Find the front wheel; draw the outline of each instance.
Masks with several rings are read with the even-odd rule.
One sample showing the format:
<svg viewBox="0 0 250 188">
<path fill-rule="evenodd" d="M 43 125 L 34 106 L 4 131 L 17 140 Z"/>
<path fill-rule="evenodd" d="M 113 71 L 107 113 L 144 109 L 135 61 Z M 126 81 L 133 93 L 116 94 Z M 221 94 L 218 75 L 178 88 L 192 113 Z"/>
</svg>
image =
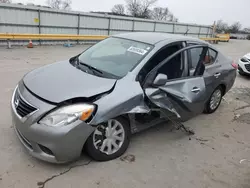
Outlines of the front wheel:
<svg viewBox="0 0 250 188">
<path fill-rule="evenodd" d="M 238 71 L 241 76 L 245 76 L 244 72 L 240 71 Z"/>
<path fill-rule="evenodd" d="M 88 139 L 85 146 L 86 150 L 90 157 L 91 157 L 95 160 L 100 161 L 106 161 L 114 159 L 122 155 L 127 149 L 129 145 L 130 137 L 130 130 L 128 121 L 124 118 L 123 117 L 119 117 L 117 118 L 111 119 L 106 122 L 99 125 L 98 125 L 96 129 Z"/>
<path fill-rule="evenodd" d="M 220 86 L 216 88 L 212 94 L 210 98 L 205 107 L 205 108 L 204 112 L 208 114 L 215 112 L 219 106 L 221 102 L 223 94 L 223 90 L 221 86 Z"/>
</svg>

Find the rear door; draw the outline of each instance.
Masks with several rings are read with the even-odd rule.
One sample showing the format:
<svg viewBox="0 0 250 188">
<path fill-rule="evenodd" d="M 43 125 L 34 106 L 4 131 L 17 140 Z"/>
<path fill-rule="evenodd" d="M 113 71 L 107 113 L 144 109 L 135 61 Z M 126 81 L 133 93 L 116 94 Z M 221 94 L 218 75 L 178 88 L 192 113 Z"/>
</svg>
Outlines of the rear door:
<svg viewBox="0 0 250 188">
<path fill-rule="evenodd" d="M 207 100 L 208 100 L 218 85 L 220 85 L 222 76 L 222 66 L 219 62 L 218 56 L 218 52 L 210 48 L 209 47 L 206 57 L 207 57 L 205 63 L 205 69 L 204 76 L 205 82 L 207 89 Z"/>
<path fill-rule="evenodd" d="M 167 110 L 174 114 L 179 118 L 184 121 L 185 121 L 196 115 L 200 113 L 204 110 L 204 106 L 206 99 L 206 89 L 205 82 L 203 76 L 204 70 L 204 66 L 203 61 L 208 49 L 207 45 L 195 45 L 193 46 L 185 47 L 164 60 L 147 75 L 146 80 L 143 87 L 146 95 L 151 103 L 163 110 Z M 192 75 L 175 79 L 167 80 L 166 82 L 159 86 L 154 85 L 155 79 L 163 66 L 166 67 L 166 64 L 173 58 L 175 58 L 175 56 L 195 48 L 202 48 L 202 52 L 198 59 L 197 65 Z M 186 65 L 185 69 L 190 69 Z"/>
<path fill-rule="evenodd" d="M 215 50 L 211 48 L 208 48 L 206 55 L 203 62 L 205 66 L 205 70 L 203 75 L 205 83 L 207 89 L 206 96 L 207 100 L 209 99 L 212 93 L 215 89 L 220 83 L 220 78 L 222 75 L 221 65 L 219 62 L 218 56 L 218 52 Z M 190 74 L 192 74 L 194 72 L 195 68 L 195 62 L 197 62 L 197 57 L 201 54 L 202 50 L 202 48 L 198 48 L 194 49 L 190 49 L 188 55 L 189 55 L 189 59 L 190 65 L 189 63 L 190 70 Z M 194 43 L 189 43 L 188 46 L 189 46 L 198 45 Z"/>
</svg>

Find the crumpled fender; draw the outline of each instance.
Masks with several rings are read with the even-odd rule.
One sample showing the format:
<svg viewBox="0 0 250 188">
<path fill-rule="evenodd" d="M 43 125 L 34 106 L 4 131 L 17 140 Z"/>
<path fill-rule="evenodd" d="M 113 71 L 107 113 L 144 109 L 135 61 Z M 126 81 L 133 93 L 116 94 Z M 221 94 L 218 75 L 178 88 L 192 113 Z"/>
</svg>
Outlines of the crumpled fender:
<svg viewBox="0 0 250 188">
<path fill-rule="evenodd" d="M 162 91 L 158 88 L 148 88 L 144 90 L 146 91 L 145 92 L 147 96 L 150 100 L 151 101 L 157 106 L 163 109 L 166 109 L 173 113 L 179 118 L 181 118 L 181 117 L 174 107 L 170 100 L 168 98 L 166 93 L 164 92 L 160 92 Z"/>
<path fill-rule="evenodd" d="M 94 117 L 89 123 L 92 125 L 97 125 L 110 119 L 124 114 L 137 113 L 149 113 L 150 111 L 149 107 L 145 104 L 144 99 L 145 96 L 139 82 L 134 81 L 134 77 L 130 72 L 127 76 L 120 80 L 118 80 L 114 89 L 111 93 L 95 101 L 96 106 L 97 104 L 97 109 L 96 113 Z"/>
</svg>

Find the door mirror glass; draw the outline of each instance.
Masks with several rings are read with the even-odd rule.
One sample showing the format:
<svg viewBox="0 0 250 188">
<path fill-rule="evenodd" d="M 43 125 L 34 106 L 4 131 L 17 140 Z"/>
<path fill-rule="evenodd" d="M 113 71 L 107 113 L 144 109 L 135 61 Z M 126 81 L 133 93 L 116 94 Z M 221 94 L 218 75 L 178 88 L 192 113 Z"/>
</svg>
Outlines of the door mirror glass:
<svg viewBox="0 0 250 188">
<path fill-rule="evenodd" d="M 165 85 L 168 79 L 167 75 L 160 73 L 156 76 L 156 77 L 153 83 L 154 86 L 161 86 Z"/>
</svg>

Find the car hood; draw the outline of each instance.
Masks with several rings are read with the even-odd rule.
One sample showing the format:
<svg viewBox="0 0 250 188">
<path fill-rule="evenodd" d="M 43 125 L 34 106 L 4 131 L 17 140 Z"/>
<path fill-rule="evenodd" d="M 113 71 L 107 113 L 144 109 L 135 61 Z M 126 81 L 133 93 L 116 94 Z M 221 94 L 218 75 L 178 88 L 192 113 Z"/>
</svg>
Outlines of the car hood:
<svg viewBox="0 0 250 188">
<path fill-rule="evenodd" d="M 247 54 L 243 56 L 246 57 L 244 58 L 250 59 L 250 53 Z"/>
<path fill-rule="evenodd" d="M 36 95 L 48 101 L 58 103 L 65 101 L 65 100 L 82 97 L 87 98 L 109 91 L 114 85 L 116 81 L 115 79 L 109 79 L 96 76 L 86 73 L 78 69 L 70 64 L 69 61 L 64 61 L 62 62 L 54 63 L 34 70 L 30 72 L 24 76 L 23 81 L 26 87 L 32 92 Z"/>
</svg>

